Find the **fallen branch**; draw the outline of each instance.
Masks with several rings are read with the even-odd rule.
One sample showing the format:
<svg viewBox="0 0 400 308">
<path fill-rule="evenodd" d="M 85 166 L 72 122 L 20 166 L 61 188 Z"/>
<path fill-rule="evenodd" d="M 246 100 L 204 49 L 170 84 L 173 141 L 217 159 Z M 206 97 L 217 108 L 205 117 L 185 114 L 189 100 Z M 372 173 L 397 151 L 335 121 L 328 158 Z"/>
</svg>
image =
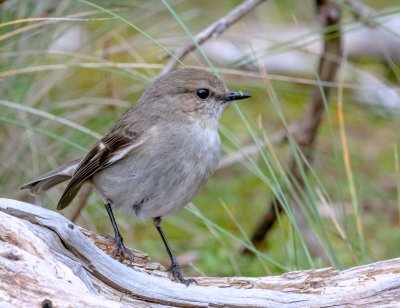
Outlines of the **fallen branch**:
<svg viewBox="0 0 400 308">
<path fill-rule="evenodd" d="M 134 265 L 130 267 L 111 258 L 105 252 L 111 254 L 113 242 L 80 228 L 58 213 L 33 205 L 9 199 L 0 199 L 0 301 L 16 306 L 51 306 L 64 307 L 68 306 L 103 307 L 137 307 L 151 303 L 159 306 L 202 307 L 208 306 L 221 307 L 320 307 L 350 305 L 372 305 L 400 303 L 400 278 L 400 259 L 384 261 L 340 271 L 329 268 L 291 272 L 279 276 L 250 278 L 244 277 L 196 277 L 198 285 L 185 286 L 170 280 L 165 270 L 161 265 L 151 262 L 146 254 L 134 250 L 136 258 Z"/>
<path fill-rule="evenodd" d="M 195 38 L 196 43 L 200 45 L 210 38 L 214 38 L 222 34 L 225 30 L 255 8 L 257 6 L 267 0 L 246 0 L 231 11 L 225 16 L 219 19 L 197 34 Z M 160 72 L 159 75 L 160 76 L 169 72 L 173 70 L 178 64 L 176 59 L 180 59 L 196 48 L 195 42 L 191 42 L 186 45 L 182 46 L 178 48 L 171 53 L 176 57 L 170 59 Z"/>
</svg>

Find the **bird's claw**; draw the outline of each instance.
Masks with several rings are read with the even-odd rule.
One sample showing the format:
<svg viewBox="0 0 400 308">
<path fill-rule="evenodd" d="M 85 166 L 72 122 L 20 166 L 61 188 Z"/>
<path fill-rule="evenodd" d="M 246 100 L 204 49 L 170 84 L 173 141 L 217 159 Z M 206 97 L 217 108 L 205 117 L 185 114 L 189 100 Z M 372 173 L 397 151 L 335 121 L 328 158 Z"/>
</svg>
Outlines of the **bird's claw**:
<svg viewBox="0 0 400 308">
<path fill-rule="evenodd" d="M 126 257 L 129 259 L 129 264 L 130 266 L 133 262 L 135 257 L 133 253 L 126 248 L 123 243 L 123 238 L 120 236 L 116 236 L 118 237 L 112 238 L 114 240 L 115 244 L 115 249 L 112 255 L 113 258 L 117 257 L 119 254 L 119 262 L 123 263 Z"/>
<path fill-rule="evenodd" d="M 180 267 L 178 263 L 172 263 L 169 269 L 168 269 L 172 274 L 173 277 L 179 280 L 179 282 L 187 286 L 188 286 L 192 283 L 195 283 L 197 286 L 197 281 L 194 279 L 186 279 L 182 276 Z"/>
</svg>

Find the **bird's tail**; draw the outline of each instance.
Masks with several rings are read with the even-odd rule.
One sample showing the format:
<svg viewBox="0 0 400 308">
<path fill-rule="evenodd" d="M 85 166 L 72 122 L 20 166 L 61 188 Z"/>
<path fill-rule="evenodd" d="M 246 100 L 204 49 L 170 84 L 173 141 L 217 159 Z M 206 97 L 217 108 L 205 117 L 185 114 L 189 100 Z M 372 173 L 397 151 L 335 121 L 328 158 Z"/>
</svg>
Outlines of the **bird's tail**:
<svg viewBox="0 0 400 308">
<path fill-rule="evenodd" d="M 32 181 L 21 186 L 20 189 L 30 189 L 30 192 L 35 195 L 39 195 L 53 187 L 61 183 L 70 179 L 79 163 L 80 159 L 72 161 L 68 164 L 53 170 L 47 173 L 40 176 Z"/>
</svg>

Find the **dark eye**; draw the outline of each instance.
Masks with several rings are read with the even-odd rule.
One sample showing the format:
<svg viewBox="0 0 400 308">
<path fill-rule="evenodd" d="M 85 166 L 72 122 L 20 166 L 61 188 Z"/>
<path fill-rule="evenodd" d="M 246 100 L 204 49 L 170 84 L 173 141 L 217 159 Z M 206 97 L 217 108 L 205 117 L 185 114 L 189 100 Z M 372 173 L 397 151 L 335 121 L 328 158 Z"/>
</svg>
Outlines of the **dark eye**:
<svg viewBox="0 0 400 308">
<path fill-rule="evenodd" d="M 206 99 L 209 95 L 209 90 L 204 88 L 201 88 L 196 90 L 196 95 L 201 99 Z"/>
</svg>

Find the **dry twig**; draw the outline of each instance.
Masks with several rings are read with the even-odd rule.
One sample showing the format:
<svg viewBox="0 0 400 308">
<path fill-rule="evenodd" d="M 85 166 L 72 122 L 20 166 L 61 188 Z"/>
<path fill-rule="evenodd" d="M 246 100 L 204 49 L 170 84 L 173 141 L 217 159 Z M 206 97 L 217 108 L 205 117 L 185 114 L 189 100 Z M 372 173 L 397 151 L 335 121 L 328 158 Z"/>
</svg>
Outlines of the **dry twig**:
<svg viewBox="0 0 400 308">
<path fill-rule="evenodd" d="M 377 15 L 377 12 L 368 6 L 364 4 L 361 0 L 342 0 L 345 6 L 351 7 L 353 16 L 356 20 L 359 20 L 363 22 L 366 26 L 374 27 L 377 24 L 373 21 L 373 17 Z"/>
<path fill-rule="evenodd" d="M 202 31 L 198 33 L 195 37 L 196 42 L 200 45 L 210 38 L 214 38 L 220 35 L 229 27 L 235 23 L 244 16 L 251 11 L 257 6 L 267 0 L 246 0 L 231 11 L 229 13 L 210 25 Z M 175 50 L 172 54 L 177 58 L 170 58 L 170 59 L 160 72 L 159 75 L 160 76 L 169 72 L 173 70 L 178 64 L 176 59 L 180 59 L 196 48 L 195 42 L 191 42 L 186 45 L 180 47 Z"/>
<path fill-rule="evenodd" d="M 74 208 L 70 218 L 72 222 L 77 222 L 75 221 L 79 218 L 80 214 L 87 203 L 87 201 L 94 187 L 88 184 L 83 186 L 79 195 L 78 201 Z"/>
</svg>

